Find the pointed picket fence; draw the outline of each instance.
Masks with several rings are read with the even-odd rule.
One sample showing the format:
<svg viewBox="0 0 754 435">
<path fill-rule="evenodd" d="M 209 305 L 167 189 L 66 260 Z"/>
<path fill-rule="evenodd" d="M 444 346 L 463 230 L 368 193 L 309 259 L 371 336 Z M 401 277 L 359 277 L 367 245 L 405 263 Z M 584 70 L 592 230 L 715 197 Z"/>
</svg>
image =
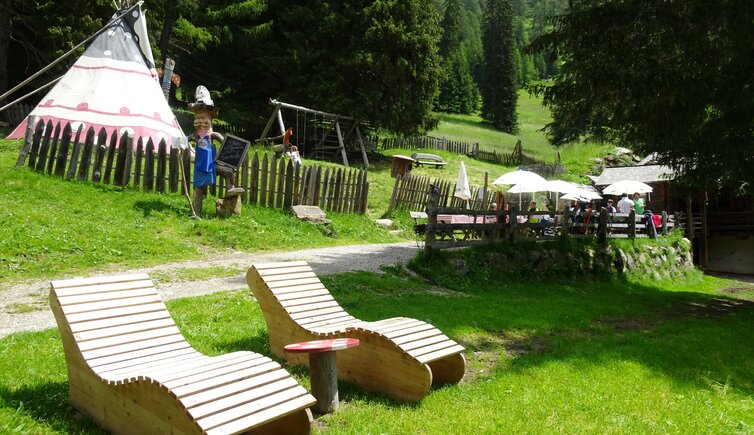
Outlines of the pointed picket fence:
<svg viewBox="0 0 754 435">
<path fill-rule="evenodd" d="M 139 138 L 135 140 L 126 134 L 119 136 L 115 133 L 108 137 L 104 129 L 96 131 L 92 128 L 74 131 L 69 124 L 62 128 L 60 124 L 53 126 L 52 122 L 36 122 L 30 118 L 16 167 L 27 165 L 36 171 L 64 178 L 140 189 L 147 192 L 172 193 L 182 192 L 184 179 L 190 193 L 193 164 L 188 154 L 166 144 L 164 140 L 156 144 L 150 139 Z M 243 163 L 237 175 L 238 184 L 246 190 L 242 197 L 244 202 L 264 207 L 287 209 L 294 205 L 315 205 L 326 211 L 360 214 L 366 213 L 369 185 L 366 171 L 358 169 L 324 167 L 320 165 L 306 165 L 297 168 L 289 158 L 254 151 Z M 224 190 L 223 181 L 219 178 L 217 187 Z"/>
</svg>

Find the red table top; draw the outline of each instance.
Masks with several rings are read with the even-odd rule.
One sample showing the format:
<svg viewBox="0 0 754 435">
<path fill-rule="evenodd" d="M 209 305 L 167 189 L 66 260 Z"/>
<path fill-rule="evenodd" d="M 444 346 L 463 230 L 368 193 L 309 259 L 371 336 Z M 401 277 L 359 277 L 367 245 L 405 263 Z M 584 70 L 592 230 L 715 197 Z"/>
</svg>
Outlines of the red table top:
<svg viewBox="0 0 754 435">
<path fill-rule="evenodd" d="M 336 339 L 317 340 L 286 345 L 283 349 L 287 352 L 298 353 L 316 353 L 341 350 L 358 346 L 359 344 L 359 340 L 354 338 L 340 338 Z"/>
</svg>

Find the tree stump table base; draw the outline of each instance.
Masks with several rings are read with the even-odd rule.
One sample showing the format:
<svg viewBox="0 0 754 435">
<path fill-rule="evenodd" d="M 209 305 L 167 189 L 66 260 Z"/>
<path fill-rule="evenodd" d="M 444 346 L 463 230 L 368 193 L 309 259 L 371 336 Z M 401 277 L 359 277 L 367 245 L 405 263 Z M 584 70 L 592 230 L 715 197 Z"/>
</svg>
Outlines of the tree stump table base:
<svg viewBox="0 0 754 435">
<path fill-rule="evenodd" d="M 338 339 L 316 340 L 288 345 L 284 347 L 285 352 L 298 353 L 307 353 L 309 357 L 312 395 L 316 398 L 317 402 L 311 409 L 320 414 L 332 413 L 338 408 L 339 402 L 337 378 L 336 351 L 351 348 L 359 345 L 359 340 L 352 338 L 340 338 Z"/>
</svg>

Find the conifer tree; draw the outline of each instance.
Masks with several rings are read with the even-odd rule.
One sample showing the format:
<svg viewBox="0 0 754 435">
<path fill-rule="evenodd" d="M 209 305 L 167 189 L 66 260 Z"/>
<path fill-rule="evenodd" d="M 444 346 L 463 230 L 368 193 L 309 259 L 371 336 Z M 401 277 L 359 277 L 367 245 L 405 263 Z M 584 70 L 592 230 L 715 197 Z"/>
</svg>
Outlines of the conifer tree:
<svg viewBox="0 0 754 435">
<path fill-rule="evenodd" d="M 472 76 L 463 36 L 463 30 L 466 25 L 465 20 L 465 12 L 462 0 L 447 0 L 442 24 L 443 34 L 440 44 L 440 55 L 442 59 L 442 76 L 440 82 L 440 91 L 434 109 L 446 112 L 470 114 L 477 109 L 477 103 L 479 96 L 478 90 Z"/>
<path fill-rule="evenodd" d="M 512 133 L 517 132 L 517 116 L 516 112 L 517 92 L 516 80 L 517 76 L 517 69 L 515 53 L 516 49 L 513 28 L 513 17 L 511 0 L 487 0 L 485 11 L 482 36 L 485 58 L 483 69 L 482 98 L 483 98 L 482 111 L 483 118 L 491 122 L 495 128 L 505 132 Z"/>
</svg>

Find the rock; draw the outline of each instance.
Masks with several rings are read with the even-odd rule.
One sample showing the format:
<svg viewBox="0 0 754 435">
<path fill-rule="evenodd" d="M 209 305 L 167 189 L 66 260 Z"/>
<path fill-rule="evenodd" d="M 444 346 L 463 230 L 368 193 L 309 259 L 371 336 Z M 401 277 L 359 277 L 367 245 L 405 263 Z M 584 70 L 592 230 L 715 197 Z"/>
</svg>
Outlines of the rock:
<svg viewBox="0 0 754 435">
<path fill-rule="evenodd" d="M 218 216 L 223 218 L 228 217 L 234 215 L 241 215 L 242 206 L 241 195 L 237 195 L 235 196 L 227 197 L 223 199 L 216 200 L 216 212 Z"/>
<path fill-rule="evenodd" d="M 297 218 L 301 220 L 317 224 L 330 224 L 331 222 L 328 218 L 327 220 L 325 213 L 319 207 L 315 206 L 300 205 L 292 206 L 292 211 Z"/>
<path fill-rule="evenodd" d="M 390 219 L 377 219 L 375 222 L 377 225 L 383 227 L 388 228 L 392 226 L 393 225 L 393 221 Z"/>
<path fill-rule="evenodd" d="M 624 147 L 615 147 L 615 153 L 620 156 L 621 155 L 625 155 L 630 154 L 633 152 L 629 149 Z"/>
<path fill-rule="evenodd" d="M 390 230 L 389 233 L 395 235 L 397 235 L 403 233 L 403 230 L 397 229 L 395 230 Z"/>
<path fill-rule="evenodd" d="M 465 260 L 456 258 L 450 260 L 451 267 L 460 275 L 464 275 L 468 274 L 470 270 L 468 265 Z"/>
</svg>

